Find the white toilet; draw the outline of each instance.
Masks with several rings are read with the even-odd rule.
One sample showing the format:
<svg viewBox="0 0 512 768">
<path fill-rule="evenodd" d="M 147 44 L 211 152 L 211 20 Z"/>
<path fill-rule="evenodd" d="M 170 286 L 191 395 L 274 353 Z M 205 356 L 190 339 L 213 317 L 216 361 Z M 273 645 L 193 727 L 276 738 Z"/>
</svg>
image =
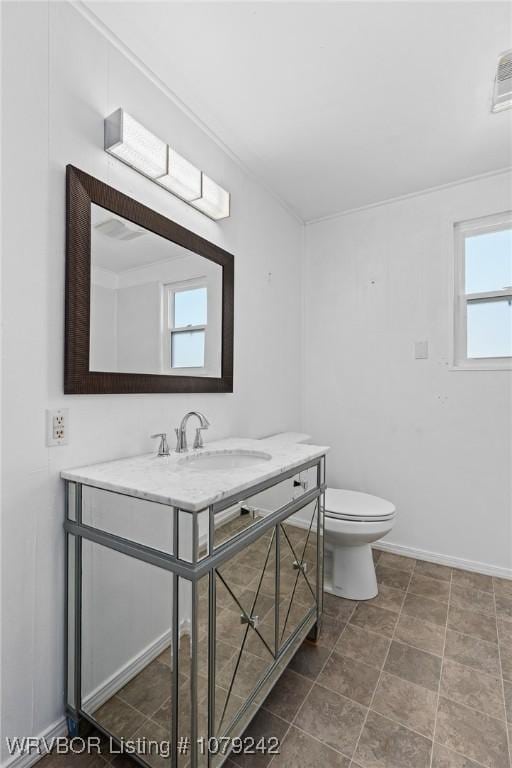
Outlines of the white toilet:
<svg viewBox="0 0 512 768">
<path fill-rule="evenodd" d="M 331 568 L 326 561 L 326 591 L 341 597 L 354 600 L 364 600 L 373 598 L 378 594 L 378 590 L 371 545 L 391 531 L 396 515 L 396 507 L 390 502 L 375 496 L 359 492 L 331 488 L 327 488 L 325 495 L 325 545 L 327 558 L 332 560 Z"/>
</svg>

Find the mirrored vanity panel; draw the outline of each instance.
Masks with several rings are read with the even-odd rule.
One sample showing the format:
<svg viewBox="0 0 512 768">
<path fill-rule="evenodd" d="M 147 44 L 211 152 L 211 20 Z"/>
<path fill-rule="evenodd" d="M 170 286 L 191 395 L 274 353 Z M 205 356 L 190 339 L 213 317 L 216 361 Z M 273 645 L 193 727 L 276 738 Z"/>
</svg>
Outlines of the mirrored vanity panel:
<svg viewBox="0 0 512 768">
<path fill-rule="evenodd" d="M 82 709 L 119 740 L 134 737 L 156 738 L 167 742 L 171 742 L 172 712 L 166 704 L 172 695 L 172 619 L 172 575 L 167 571 L 88 540 L 82 540 L 82 578 L 81 685 Z"/>
<path fill-rule="evenodd" d="M 218 520 L 213 532 L 214 538 L 214 547 L 216 548 L 235 538 L 244 531 L 255 524 L 262 518 L 271 514 L 292 500 L 298 499 L 307 492 L 318 488 L 319 482 L 316 465 L 304 469 L 281 481 L 276 483 L 270 488 L 258 491 L 252 495 L 248 495 L 231 508 L 226 509 L 218 513 Z M 297 524 L 307 527 L 306 519 Z"/>
<path fill-rule="evenodd" d="M 233 257 L 222 249 L 83 172 L 68 165 L 67 174 L 67 237 L 65 393 L 145 392 L 232 392 L 233 359 Z"/>
<path fill-rule="evenodd" d="M 149 547 L 171 554 L 174 554 L 173 529 L 173 523 L 168 506 L 147 500 L 120 494 L 84 485 L 81 494 L 81 516 L 83 524 L 104 532 Z"/>
<path fill-rule="evenodd" d="M 269 692 L 306 636 L 316 641 L 321 625 L 323 582 L 323 496 L 325 488 L 325 455 L 317 457 L 195 512 L 67 480 L 68 644 L 67 712 L 70 731 L 75 733 L 83 721 L 96 725 L 117 743 L 135 747 L 134 758 L 144 766 L 220 767 Z M 162 745 L 163 752 L 144 751 L 150 739 Z M 187 744 L 186 754 L 179 754 L 179 745 Z"/>
</svg>

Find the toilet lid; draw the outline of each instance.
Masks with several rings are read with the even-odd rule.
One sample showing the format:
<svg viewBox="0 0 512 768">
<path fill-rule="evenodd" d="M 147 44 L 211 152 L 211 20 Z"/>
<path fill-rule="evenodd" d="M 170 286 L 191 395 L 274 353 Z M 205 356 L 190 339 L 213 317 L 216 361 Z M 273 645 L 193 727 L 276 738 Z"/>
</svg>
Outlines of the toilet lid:
<svg viewBox="0 0 512 768">
<path fill-rule="evenodd" d="M 369 494 L 347 490 L 327 488 L 325 494 L 325 515 L 335 518 L 357 520 L 372 521 L 389 519 L 395 515 L 396 509 L 392 503 L 384 499 Z"/>
</svg>

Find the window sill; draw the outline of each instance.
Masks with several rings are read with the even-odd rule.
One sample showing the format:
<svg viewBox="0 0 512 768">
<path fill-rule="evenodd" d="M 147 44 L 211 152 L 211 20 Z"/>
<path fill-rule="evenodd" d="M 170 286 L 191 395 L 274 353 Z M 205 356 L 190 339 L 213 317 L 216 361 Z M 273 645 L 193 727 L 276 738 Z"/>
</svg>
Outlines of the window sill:
<svg viewBox="0 0 512 768">
<path fill-rule="evenodd" d="M 511 360 L 497 361 L 490 360 L 486 361 L 482 360 L 482 362 L 464 361 L 448 366 L 448 371 L 512 371 L 512 358 Z"/>
</svg>

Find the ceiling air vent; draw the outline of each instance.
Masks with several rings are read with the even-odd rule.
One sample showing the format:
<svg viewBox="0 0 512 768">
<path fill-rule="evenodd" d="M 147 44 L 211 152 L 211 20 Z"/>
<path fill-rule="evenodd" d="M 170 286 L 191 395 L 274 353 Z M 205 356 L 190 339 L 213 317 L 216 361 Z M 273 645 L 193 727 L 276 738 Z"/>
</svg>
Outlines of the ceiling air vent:
<svg viewBox="0 0 512 768">
<path fill-rule="evenodd" d="M 512 107 L 512 50 L 508 50 L 499 57 L 494 87 L 492 108 L 492 112 L 497 112 Z"/>
<path fill-rule="evenodd" d="M 95 225 L 95 229 L 102 234 L 108 237 L 119 240 L 131 240 L 145 235 L 146 233 L 142 229 L 127 226 L 124 222 L 114 218 L 107 218 L 102 222 Z"/>
</svg>

